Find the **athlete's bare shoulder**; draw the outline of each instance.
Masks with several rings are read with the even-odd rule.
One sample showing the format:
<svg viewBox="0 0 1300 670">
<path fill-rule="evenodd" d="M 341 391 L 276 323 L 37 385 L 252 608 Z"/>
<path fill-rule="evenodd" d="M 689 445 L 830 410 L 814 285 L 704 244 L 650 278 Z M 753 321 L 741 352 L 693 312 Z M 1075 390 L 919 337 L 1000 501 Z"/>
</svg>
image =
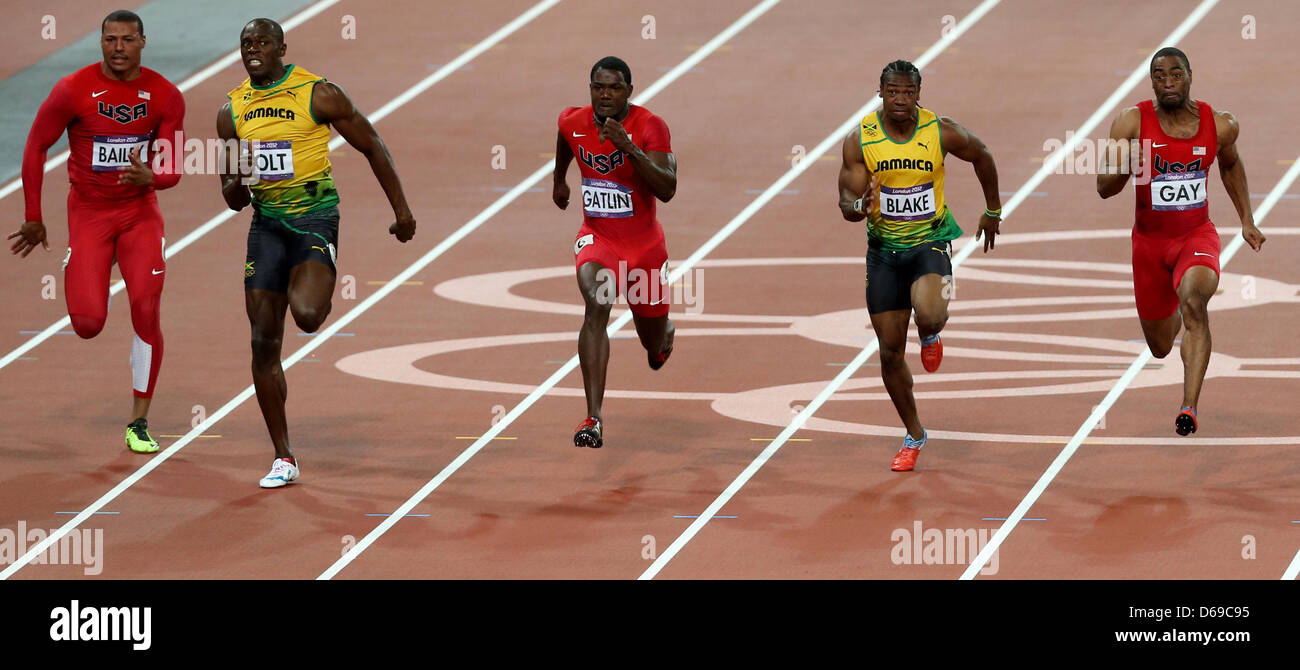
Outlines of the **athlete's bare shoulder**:
<svg viewBox="0 0 1300 670">
<path fill-rule="evenodd" d="M 1140 110 L 1138 106 L 1134 105 L 1121 109 L 1121 110 L 1117 118 L 1122 119 L 1130 118 L 1134 120 L 1140 120 Z"/>
<path fill-rule="evenodd" d="M 936 116 L 939 122 L 941 143 L 945 154 L 965 151 L 972 141 L 972 134 L 953 118 L 946 116 Z"/>
<path fill-rule="evenodd" d="M 328 97 L 347 97 L 347 92 L 337 83 L 323 78 L 313 84 L 313 96 L 319 94 Z"/>
<path fill-rule="evenodd" d="M 868 115 L 859 121 L 858 125 L 849 131 L 847 136 L 846 143 L 850 143 L 860 148 L 862 143 L 878 139 L 880 132 L 878 121 L 874 113 Z"/>
<path fill-rule="evenodd" d="M 1131 106 L 1121 110 L 1112 125 L 1110 137 L 1114 139 L 1138 139 L 1141 127 L 1141 119 L 1139 107 Z"/>
<path fill-rule="evenodd" d="M 862 152 L 861 128 L 856 128 L 848 133 L 842 146 L 842 161 L 845 166 L 860 164 L 865 165 L 865 159 Z"/>
<path fill-rule="evenodd" d="M 1214 117 L 1216 128 L 1216 132 L 1220 145 L 1230 144 L 1235 142 L 1239 133 L 1239 125 L 1235 115 L 1228 111 L 1224 110 L 1215 110 Z"/>
<path fill-rule="evenodd" d="M 350 98 L 341 86 L 324 78 L 314 84 L 311 94 L 311 105 L 312 115 L 315 121 L 322 124 L 352 118 L 357 112 Z"/>
<path fill-rule="evenodd" d="M 965 132 L 964 127 L 954 119 L 952 117 L 940 115 L 936 115 L 941 131 L 952 132 Z"/>
</svg>

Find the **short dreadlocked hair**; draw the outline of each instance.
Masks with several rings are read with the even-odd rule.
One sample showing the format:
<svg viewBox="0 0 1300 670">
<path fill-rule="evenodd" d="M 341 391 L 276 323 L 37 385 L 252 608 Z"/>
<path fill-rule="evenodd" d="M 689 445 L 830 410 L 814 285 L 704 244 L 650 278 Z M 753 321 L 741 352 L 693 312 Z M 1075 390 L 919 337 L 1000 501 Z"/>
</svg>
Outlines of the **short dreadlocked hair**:
<svg viewBox="0 0 1300 670">
<path fill-rule="evenodd" d="M 880 87 L 883 91 L 886 85 L 886 79 L 890 74 L 906 75 L 910 76 L 919 88 L 922 78 L 919 70 L 913 63 L 903 60 L 896 60 L 885 66 L 881 73 L 880 80 Z"/>
</svg>

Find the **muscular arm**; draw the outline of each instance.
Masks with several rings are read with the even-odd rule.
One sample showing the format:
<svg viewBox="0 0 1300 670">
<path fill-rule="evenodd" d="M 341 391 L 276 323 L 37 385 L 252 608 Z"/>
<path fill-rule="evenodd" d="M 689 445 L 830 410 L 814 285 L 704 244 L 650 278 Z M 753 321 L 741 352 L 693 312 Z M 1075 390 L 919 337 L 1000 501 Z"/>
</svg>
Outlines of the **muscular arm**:
<svg viewBox="0 0 1300 670">
<path fill-rule="evenodd" d="M 317 122 L 331 124 L 348 143 L 366 157 L 375 176 L 388 198 L 396 220 L 389 230 L 404 243 L 414 235 L 415 221 L 407 203 L 393 160 L 384 142 L 368 120 L 355 106 L 343 90 L 333 82 L 321 82 L 314 87 L 312 94 L 312 109 Z"/>
<path fill-rule="evenodd" d="M 241 210 L 251 202 L 251 195 L 248 187 L 244 182 L 238 164 L 239 158 L 238 149 L 233 155 L 230 150 L 238 146 L 238 140 L 235 129 L 230 106 L 228 102 L 219 109 L 217 120 L 217 134 L 222 141 L 219 164 L 222 196 L 230 209 L 237 211 Z"/>
<path fill-rule="evenodd" d="M 945 152 L 973 164 L 975 173 L 980 183 L 986 202 L 986 209 L 995 211 L 1000 210 L 1001 205 L 996 166 L 992 154 L 979 138 L 948 117 L 941 117 L 941 140 Z"/>
<path fill-rule="evenodd" d="M 24 150 L 21 175 L 23 183 L 25 203 L 25 220 L 33 222 L 43 222 L 41 208 L 41 193 L 45 165 L 49 148 L 60 138 L 67 127 L 76 117 L 68 98 L 65 82 L 59 81 L 41 106 L 30 130 Z"/>
<path fill-rule="evenodd" d="M 1254 223 L 1244 165 L 1239 156 L 1235 143 L 1239 133 L 1239 126 L 1234 116 L 1228 112 L 1216 112 L 1215 117 L 1218 139 L 1218 151 L 1217 160 L 1221 177 L 1225 188 L 1236 209 L 1242 225 L 1242 235 L 1253 249 L 1258 251 L 1265 239 Z"/>
<path fill-rule="evenodd" d="M 855 129 L 846 137 L 842 147 L 842 166 L 838 177 L 839 197 L 839 206 L 844 219 L 851 222 L 861 221 L 867 217 L 875 190 L 875 180 L 868 170 L 863 155 L 858 131 Z M 855 202 L 862 198 L 861 213 L 855 210 Z"/>
<path fill-rule="evenodd" d="M 656 198 L 665 203 L 671 200 L 675 194 L 677 182 L 677 166 L 674 154 L 658 151 L 645 151 L 631 141 L 621 123 L 609 117 L 600 131 L 602 139 L 609 139 L 615 147 L 623 152 L 639 177 L 647 184 Z"/>
<path fill-rule="evenodd" d="M 674 197 L 677 183 L 677 166 L 674 154 L 656 151 L 644 151 L 632 144 L 632 150 L 627 155 L 636 172 L 647 184 L 656 198 L 665 203 L 669 201 Z"/>
<path fill-rule="evenodd" d="M 1129 141 L 1138 139 L 1140 132 L 1140 114 L 1137 107 L 1130 107 L 1123 110 L 1113 123 L 1110 132 L 1112 143 L 1119 142 L 1118 151 L 1114 152 L 1109 151 L 1103 152 L 1098 168 L 1097 191 L 1101 198 L 1105 199 L 1120 193 L 1128 182 L 1130 174 Z M 1113 152 L 1119 164 L 1111 166 L 1108 161 Z"/>
<path fill-rule="evenodd" d="M 992 154 L 980 139 L 950 118 L 940 117 L 941 143 L 945 152 L 973 164 L 975 173 L 980 183 L 986 202 L 986 211 L 1000 212 L 1001 206 L 996 167 Z M 984 253 L 995 247 L 996 236 L 1000 233 L 1000 216 L 994 217 L 982 212 L 975 240 L 984 239 Z"/>
<path fill-rule="evenodd" d="M 554 173 L 553 178 L 553 201 L 562 210 L 566 209 L 570 194 L 566 179 L 567 170 L 574 157 L 572 150 L 563 135 L 563 131 L 557 131 L 557 137 Z"/>
</svg>

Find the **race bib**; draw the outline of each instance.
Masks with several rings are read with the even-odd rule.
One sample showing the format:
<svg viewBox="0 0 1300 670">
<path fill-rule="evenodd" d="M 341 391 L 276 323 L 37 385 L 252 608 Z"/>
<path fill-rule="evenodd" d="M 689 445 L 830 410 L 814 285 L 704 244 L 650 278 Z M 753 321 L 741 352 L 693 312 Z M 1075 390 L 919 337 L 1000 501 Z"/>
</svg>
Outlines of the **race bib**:
<svg viewBox="0 0 1300 670">
<path fill-rule="evenodd" d="M 588 178 L 582 178 L 582 189 L 585 211 L 587 216 L 593 218 L 626 218 L 634 215 L 631 189 L 623 184 L 608 180 Z"/>
<path fill-rule="evenodd" d="M 880 214 L 882 218 L 895 221 L 926 221 L 934 218 L 937 212 L 933 182 L 904 188 L 892 188 L 881 184 L 880 191 Z"/>
<path fill-rule="evenodd" d="M 151 140 L 150 135 L 103 136 L 97 134 L 93 139 L 91 169 L 98 172 L 119 171 L 130 166 L 130 156 L 139 149 L 140 152 L 140 162 L 147 164 L 149 160 L 148 146 Z"/>
<path fill-rule="evenodd" d="M 1206 206 L 1207 175 L 1205 171 L 1158 174 L 1153 177 L 1150 185 L 1152 210 L 1160 211 L 1180 211 L 1194 209 Z"/>
<path fill-rule="evenodd" d="M 292 179 L 294 175 L 294 169 L 292 143 L 290 140 L 276 141 L 259 141 L 255 140 L 250 143 L 255 163 L 255 175 L 258 181 L 278 181 Z"/>
</svg>

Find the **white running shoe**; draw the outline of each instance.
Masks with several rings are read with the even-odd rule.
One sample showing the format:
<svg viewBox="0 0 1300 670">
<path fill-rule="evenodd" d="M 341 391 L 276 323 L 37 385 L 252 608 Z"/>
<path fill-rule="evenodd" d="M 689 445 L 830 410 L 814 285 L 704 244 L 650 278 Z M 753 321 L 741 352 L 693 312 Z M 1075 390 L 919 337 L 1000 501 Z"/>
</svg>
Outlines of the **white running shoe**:
<svg viewBox="0 0 1300 670">
<path fill-rule="evenodd" d="M 274 461 L 270 471 L 267 475 L 260 480 L 259 485 L 263 488 L 275 488 L 284 486 L 299 477 L 299 469 L 295 464 L 284 458 L 279 458 Z"/>
</svg>

